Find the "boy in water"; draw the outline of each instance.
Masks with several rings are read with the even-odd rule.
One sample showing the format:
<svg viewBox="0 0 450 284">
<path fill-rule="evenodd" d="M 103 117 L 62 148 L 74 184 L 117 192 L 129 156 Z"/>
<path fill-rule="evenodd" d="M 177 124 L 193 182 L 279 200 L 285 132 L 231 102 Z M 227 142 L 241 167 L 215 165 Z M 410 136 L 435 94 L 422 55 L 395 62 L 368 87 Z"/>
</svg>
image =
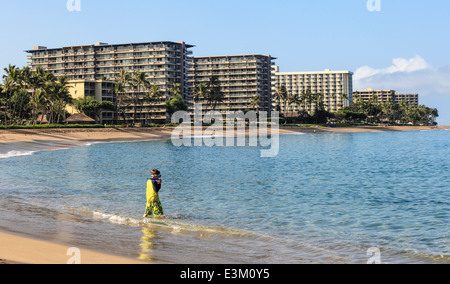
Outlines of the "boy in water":
<svg viewBox="0 0 450 284">
<path fill-rule="evenodd" d="M 155 217 L 161 217 L 164 215 L 162 206 L 158 194 L 161 188 L 162 181 L 160 171 L 156 169 L 151 171 L 151 178 L 148 179 L 147 184 L 146 196 L 147 200 L 146 210 L 143 217 L 146 218 L 151 215 Z"/>
</svg>

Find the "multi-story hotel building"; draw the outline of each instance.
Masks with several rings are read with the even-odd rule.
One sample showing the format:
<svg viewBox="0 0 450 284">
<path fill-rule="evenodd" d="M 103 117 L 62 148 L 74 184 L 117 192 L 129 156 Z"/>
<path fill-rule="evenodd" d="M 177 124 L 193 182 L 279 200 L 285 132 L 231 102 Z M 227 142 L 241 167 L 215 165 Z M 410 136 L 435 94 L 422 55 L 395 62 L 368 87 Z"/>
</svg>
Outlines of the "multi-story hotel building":
<svg viewBox="0 0 450 284">
<path fill-rule="evenodd" d="M 279 72 L 279 67 L 275 65 L 273 76 L 274 83 L 273 94 L 275 94 L 277 88 L 284 86 L 288 94 L 300 98 L 308 90 L 315 94 L 319 93 L 323 95 L 323 101 L 326 110 L 333 112 L 337 111 L 353 103 L 352 99 L 353 89 L 353 73 L 349 71 L 332 71 L 328 69 L 324 71 L 314 72 Z M 291 104 L 281 101 L 274 100 L 274 108 L 280 108 L 282 113 L 287 114 L 297 113 L 304 110 L 310 113 L 314 111 L 315 107 L 314 103 L 305 102 L 301 104 Z"/>
<path fill-rule="evenodd" d="M 269 55 L 236 55 L 234 56 L 224 56 L 194 57 L 193 63 L 190 68 L 189 76 L 189 80 L 191 91 L 190 104 L 191 110 L 194 102 L 193 96 L 195 87 L 201 83 L 207 84 L 212 76 L 217 76 L 224 94 L 224 100 L 216 106 L 215 110 L 224 114 L 228 112 L 256 110 L 271 112 L 271 74 L 272 62 L 276 59 Z M 208 104 L 204 98 L 198 98 L 197 102 L 202 103 L 205 112 Z M 256 100 L 260 104 L 255 104 Z"/>
<path fill-rule="evenodd" d="M 26 58 L 32 61 L 27 63 L 33 69 L 40 66 L 58 76 L 65 76 L 71 81 L 85 80 L 90 82 L 98 80 L 115 80 L 122 69 L 130 73 L 136 71 L 144 73 L 151 84 L 158 84 L 163 97 L 155 103 L 151 103 L 146 100 L 143 92 L 133 92 L 130 87 L 127 91 L 128 96 L 138 96 L 138 102 L 126 106 L 126 122 L 132 122 L 135 112 L 137 122 L 144 123 L 150 114 L 152 119 L 165 120 L 166 116 L 164 104 L 170 96 L 170 89 L 175 84 L 179 84 L 181 88 L 181 95 L 186 98 L 188 93 L 187 76 L 189 57 L 192 53 L 189 49 L 194 47 L 183 42 L 149 42 L 145 43 L 116 44 L 112 45 L 104 43 L 95 43 L 94 45 L 72 46 L 60 48 L 49 48 L 38 46 L 31 50 L 25 51 L 30 54 Z M 152 108 L 151 113 L 148 108 Z"/>
<path fill-rule="evenodd" d="M 419 94 L 401 94 L 394 90 L 374 90 L 373 87 L 365 90 L 359 91 L 353 91 L 355 102 L 358 100 L 368 101 L 375 96 L 379 102 L 387 102 L 391 99 L 394 104 L 400 103 L 402 101 L 406 101 L 410 105 L 414 107 L 419 107 Z"/>
</svg>

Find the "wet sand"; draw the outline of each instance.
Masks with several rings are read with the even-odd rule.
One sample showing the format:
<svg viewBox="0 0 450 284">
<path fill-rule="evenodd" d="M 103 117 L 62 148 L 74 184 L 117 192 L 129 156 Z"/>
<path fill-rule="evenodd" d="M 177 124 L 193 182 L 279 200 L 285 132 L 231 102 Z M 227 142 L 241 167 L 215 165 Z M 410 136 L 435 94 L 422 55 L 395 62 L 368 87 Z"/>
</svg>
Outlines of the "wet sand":
<svg viewBox="0 0 450 284">
<path fill-rule="evenodd" d="M 0 264 L 72 264 L 76 255 L 71 249 L 71 247 L 53 243 L 32 239 L 26 238 L 19 236 L 0 232 Z M 81 249 L 79 251 L 79 264 L 150 264 L 147 262 L 139 261 L 134 259 L 115 256 L 87 250 Z"/>
</svg>

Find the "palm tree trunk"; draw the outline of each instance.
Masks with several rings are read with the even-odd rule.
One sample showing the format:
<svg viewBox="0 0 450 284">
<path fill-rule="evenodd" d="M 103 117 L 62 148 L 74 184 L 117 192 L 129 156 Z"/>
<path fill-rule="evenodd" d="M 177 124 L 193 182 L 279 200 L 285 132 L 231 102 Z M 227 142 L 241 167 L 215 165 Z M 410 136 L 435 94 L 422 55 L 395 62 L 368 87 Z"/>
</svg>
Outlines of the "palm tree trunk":
<svg viewBox="0 0 450 284">
<path fill-rule="evenodd" d="M 4 117 L 4 124 L 6 127 L 7 123 L 7 109 L 8 111 L 7 103 L 5 104 Z M 8 92 L 6 89 L 5 95 L 6 93 L 6 99 L 8 96 Z"/>
</svg>

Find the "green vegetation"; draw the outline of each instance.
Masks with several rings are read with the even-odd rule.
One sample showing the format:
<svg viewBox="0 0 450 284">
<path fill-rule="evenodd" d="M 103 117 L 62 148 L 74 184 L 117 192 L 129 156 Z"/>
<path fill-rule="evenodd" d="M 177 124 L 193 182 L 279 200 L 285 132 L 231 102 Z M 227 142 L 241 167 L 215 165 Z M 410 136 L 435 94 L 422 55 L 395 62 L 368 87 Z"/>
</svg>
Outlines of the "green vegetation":
<svg viewBox="0 0 450 284">
<path fill-rule="evenodd" d="M 400 125 L 437 125 L 436 119 L 439 115 L 438 110 L 422 105 L 415 107 L 412 106 L 405 101 L 395 103 L 395 94 L 392 94 L 390 99 L 386 102 L 379 102 L 376 96 L 372 97 L 369 101 L 362 101 L 359 97 L 353 98 L 356 102 L 340 111 L 335 114 L 335 120 L 341 122 L 362 121 L 367 124 L 376 124 L 378 123 Z"/>
<path fill-rule="evenodd" d="M 33 72 L 28 66 L 21 69 L 9 64 L 9 68 L 4 68 L 3 84 L 0 85 L 0 118 L 1 122 L 4 126 L 8 125 L 41 124 L 44 120 L 50 123 L 62 123 L 68 115 L 65 107 L 73 103 L 72 98 L 69 93 L 69 87 L 67 79 L 64 77 L 56 78 L 52 73 L 44 71 L 40 66 Z"/>
<path fill-rule="evenodd" d="M 188 106 L 187 105 L 181 96 L 182 95 L 176 95 L 176 96 L 167 101 L 165 107 L 166 105 L 166 110 L 169 115 L 172 116 L 175 112 L 180 111 L 186 111 L 188 110 Z"/>
<path fill-rule="evenodd" d="M 133 123 L 135 124 L 137 120 L 137 115 L 138 105 L 141 104 L 142 106 L 146 103 L 151 106 L 147 108 L 141 107 L 141 114 L 144 110 L 149 119 L 151 125 L 154 119 L 154 114 L 157 105 L 164 105 L 167 113 L 170 115 L 179 110 L 183 110 L 187 109 L 187 105 L 182 96 L 181 85 L 177 83 L 173 84 L 170 89 L 170 94 L 167 96 L 160 88 L 158 84 L 151 84 L 151 83 L 143 72 L 136 71 L 132 73 L 128 73 L 126 70 L 122 69 L 115 81 L 115 86 L 114 90 L 117 100 L 117 104 L 116 106 L 118 114 L 122 121 L 128 121 L 125 112 L 126 108 L 132 106 L 134 110 L 133 117 Z"/>
<path fill-rule="evenodd" d="M 83 97 L 85 98 L 81 98 L 74 100 L 74 105 L 77 110 L 81 113 L 83 113 L 90 117 L 94 118 L 96 121 L 96 123 L 100 123 L 101 118 L 101 114 L 102 112 L 107 110 L 111 111 L 115 111 L 115 108 L 112 102 L 108 101 L 99 102 L 92 97 Z"/>
<path fill-rule="evenodd" d="M 206 99 L 208 105 L 211 111 L 215 110 L 217 106 L 217 104 L 223 102 L 225 95 L 222 90 L 221 84 L 218 76 L 212 76 L 206 85 L 205 91 L 202 95 L 204 99 Z"/>
<path fill-rule="evenodd" d="M 150 108 L 141 108 L 141 113 L 147 111 L 150 125 L 152 124 L 157 105 L 165 105 L 167 113 L 172 113 L 179 110 L 187 110 L 187 105 L 181 95 L 181 86 L 175 83 L 171 88 L 168 98 L 157 84 L 151 84 L 143 72 L 136 71 L 132 73 L 122 70 L 115 80 L 114 92 L 116 96 L 116 103 L 106 101 L 100 102 L 91 97 L 85 97 L 74 100 L 69 93 L 70 86 L 66 77 L 57 77 L 38 66 L 35 71 L 28 67 L 20 68 L 11 65 L 4 69 L 5 73 L 0 89 L 0 124 L 7 128 L 18 128 L 18 126 L 29 125 L 25 127 L 47 124 L 56 125 L 62 125 L 66 118 L 70 115 L 67 111 L 67 106 L 72 106 L 80 112 L 96 120 L 96 123 L 101 123 L 101 115 L 103 111 L 115 111 L 118 115 L 118 120 L 122 123 L 128 119 L 125 110 L 130 107 L 135 108 L 132 120 L 135 124 L 137 120 L 138 106 L 148 102 Z"/>
<path fill-rule="evenodd" d="M 292 123 L 305 125 L 306 124 L 350 124 L 380 124 L 378 123 L 397 125 L 437 125 L 436 119 L 439 115 L 438 110 L 422 105 L 414 107 L 404 101 L 395 104 L 395 94 L 386 102 L 379 102 L 376 95 L 368 101 L 364 101 L 357 97 L 353 99 L 357 102 L 352 105 L 342 108 L 345 100 L 349 98 L 347 94 L 342 94 L 340 97 L 341 101 L 338 105 L 336 95 L 332 95 L 335 107 L 339 105 L 342 109 L 334 113 L 327 111 L 324 101 L 324 95 L 320 93 L 312 93 L 309 89 L 300 95 L 293 95 L 287 92 L 286 87 L 282 86 L 277 88 L 274 94 L 274 101 L 277 102 L 277 110 L 281 112 L 281 104 L 284 104 L 284 108 L 283 119 L 285 125 Z M 304 110 L 298 112 L 288 111 L 292 105 Z M 305 110 L 309 108 L 311 112 Z"/>
</svg>

